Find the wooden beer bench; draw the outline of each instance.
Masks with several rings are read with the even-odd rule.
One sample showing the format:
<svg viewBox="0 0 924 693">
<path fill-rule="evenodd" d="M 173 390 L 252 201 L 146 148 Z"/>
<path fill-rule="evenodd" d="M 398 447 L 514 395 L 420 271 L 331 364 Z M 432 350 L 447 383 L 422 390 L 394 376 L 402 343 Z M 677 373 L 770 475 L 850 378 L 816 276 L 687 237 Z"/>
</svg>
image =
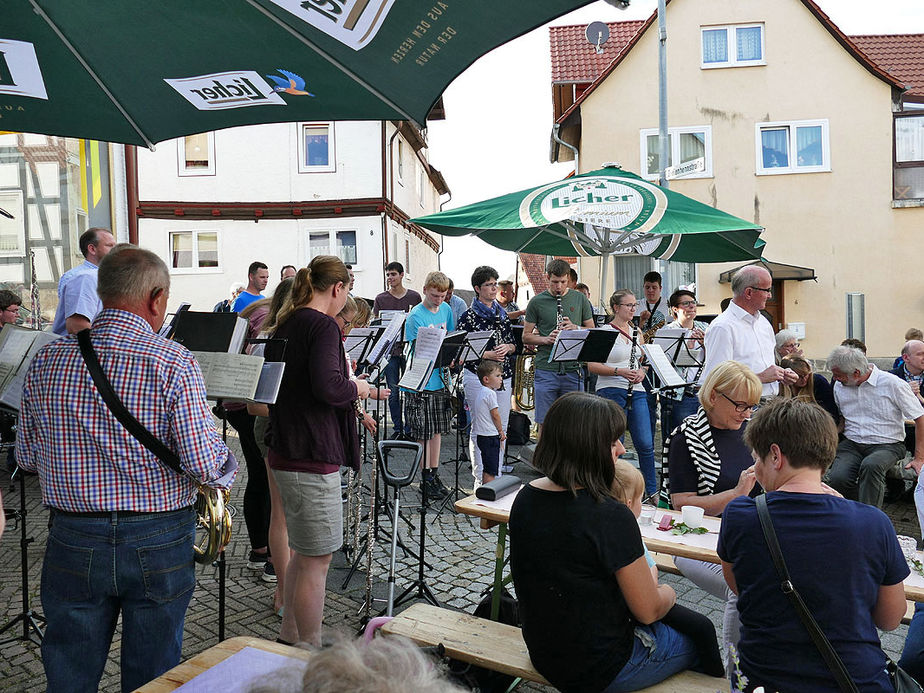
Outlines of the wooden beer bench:
<svg viewBox="0 0 924 693">
<path fill-rule="evenodd" d="M 436 646 L 442 644 L 448 657 L 535 683 L 550 685 L 532 665 L 521 631 L 517 627 L 418 602 L 394 617 L 380 628 L 385 635 L 401 635 L 421 646 Z M 727 681 L 686 670 L 656 685 L 642 690 L 654 693 L 715 693 L 728 689 Z"/>
</svg>

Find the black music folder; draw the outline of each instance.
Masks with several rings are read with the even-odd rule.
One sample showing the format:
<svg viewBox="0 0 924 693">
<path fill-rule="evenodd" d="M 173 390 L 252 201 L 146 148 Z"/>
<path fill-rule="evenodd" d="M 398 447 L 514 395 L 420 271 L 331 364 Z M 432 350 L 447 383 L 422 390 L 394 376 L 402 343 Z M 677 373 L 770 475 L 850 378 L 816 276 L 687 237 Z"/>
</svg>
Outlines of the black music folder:
<svg viewBox="0 0 924 693">
<path fill-rule="evenodd" d="M 235 313 L 222 313 L 185 311 L 177 314 L 173 335 L 173 339 L 191 351 L 241 353 L 248 332 L 249 322 Z"/>
</svg>

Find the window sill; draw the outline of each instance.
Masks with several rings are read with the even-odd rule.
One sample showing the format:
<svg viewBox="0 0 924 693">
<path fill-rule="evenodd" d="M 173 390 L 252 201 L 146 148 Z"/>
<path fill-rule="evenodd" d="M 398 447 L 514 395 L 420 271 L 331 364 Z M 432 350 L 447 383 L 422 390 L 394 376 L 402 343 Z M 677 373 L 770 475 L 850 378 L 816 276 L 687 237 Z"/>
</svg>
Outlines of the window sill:
<svg viewBox="0 0 924 693">
<path fill-rule="evenodd" d="M 766 60 L 754 61 L 730 63 L 731 62 L 719 63 L 701 63 L 701 69 L 705 70 L 735 68 L 744 68 L 751 67 L 766 66 Z"/>
<path fill-rule="evenodd" d="M 765 169 L 756 171 L 755 175 L 759 176 L 778 175 L 793 175 L 804 174 L 827 173 L 831 172 L 831 168 L 807 168 L 803 169 L 795 168 L 781 168 L 777 169 Z"/>
<path fill-rule="evenodd" d="M 892 200 L 891 205 L 893 209 L 900 208 L 913 208 L 924 207 L 924 199 L 920 198 L 912 199 Z"/>
</svg>

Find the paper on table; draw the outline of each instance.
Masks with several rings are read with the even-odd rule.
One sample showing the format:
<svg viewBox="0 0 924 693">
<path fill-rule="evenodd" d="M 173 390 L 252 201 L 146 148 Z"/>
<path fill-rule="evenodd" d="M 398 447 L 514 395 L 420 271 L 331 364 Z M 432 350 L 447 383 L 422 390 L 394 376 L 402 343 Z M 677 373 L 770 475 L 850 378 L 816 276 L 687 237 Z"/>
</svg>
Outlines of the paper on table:
<svg viewBox="0 0 924 693">
<path fill-rule="evenodd" d="M 493 509 L 505 511 L 509 512 L 515 499 L 523 485 L 521 485 L 517 490 L 508 494 L 497 500 L 493 501 L 478 499 L 474 501 L 476 505 L 479 505 Z"/>
<path fill-rule="evenodd" d="M 266 683 L 271 675 L 274 687 L 280 684 L 279 680 L 284 670 L 291 674 L 283 678 L 300 681 L 308 662 L 303 660 L 250 647 L 246 647 L 191 679 L 175 690 L 185 693 L 211 693 L 219 690 L 223 693 L 245 693 L 259 683 Z"/>
<path fill-rule="evenodd" d="M 706 527 L 710 532 L 706 534 L 692 534 L 678 535 L 669 530 L 665 531 L 658 530 L 657 526 L 665 513 L 664 511 L 656 511 L 652 526 L 640 526 L 640 530 L 643 537 L 690 546 L 707 549 L 715 551 L 717 547 L 718 533 L 721 523 L 718 518 L 704 517 L 702 526 Z M 666 514 L 674 515 L 676 523 L 680 521 L 680 512 Z"/>
</svg>

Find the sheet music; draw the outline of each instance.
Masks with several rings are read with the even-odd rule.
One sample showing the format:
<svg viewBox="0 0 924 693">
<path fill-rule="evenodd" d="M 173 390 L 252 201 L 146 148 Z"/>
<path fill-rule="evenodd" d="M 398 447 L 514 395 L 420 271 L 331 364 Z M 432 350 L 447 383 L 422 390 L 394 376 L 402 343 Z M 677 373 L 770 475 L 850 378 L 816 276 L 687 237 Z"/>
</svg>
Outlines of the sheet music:
<svg viewBox="0 0 924 693">
<path fill-rule="evenodd" d="M 676 328 L 666 327 L 658 330 L 653 337 L 652 343 L 660 346 L 670 357 L 675 367 L 697 367 L 701 365 L 704 356 L 701 344 L 694 348 L 689 348 L 687 337 L 691 331 L 684 328 Z M 678 341 L 681 345 L 678 352 Z"/>
<path fill-rule="evenodd" d="M 408 314 L 404 311 L 398 310 L 381 310 L 378 316 L 383 323 L 389 323 L 393 321 L 396 317 L 401 316 L 406 316 Z"/>
<path fill-rule="evenodd" d="M 0 390 L 7 385 L 9 380 L 21 366 L 27 354 L 35 339 L 36 332 L 11 325 L 5 325 L 0 335 L 0 377 Z"/>
<path fill-rule="evenodd" d="M 375 365 L 379 363 L 383 357 L 389 354 L 393 345 L 396 341 L 400 341 L 401 334 L 407 314 L 401 311 L 384 311 L 379 315 L 387 313 L 392 314 L 388 320 L 386 328 L 372 348 L 369 352 L 367 360 L 370 364 Z"/>
<path fill-rule="evenodd" d="M 461 359 L 464 362 L 476 361 L 481 359 L 491 338 L 494 334 L 494 330 L 487 330 L 483 331 L 474 331 L 467 334 L 465 347 L 464 347 Z"/>
<path fill-rule="evenodd" d="M 200 366 L 206 386 L 207 398 L 212 399 L 252 400 L 256 392 L 264 361 L 262 357 L 243 354 L 234 354 L 222 352 L 192 352 Z"/>
<path fill-rule="evenodd" d="M 274 404 L 277 398 L 285 368 L 285 362 L 264 362 L 256 391 L 252 399 L 256 402 L 267 404 Z"/>
<path fill-rule="evenodd" d="M 379 328 L 353 328 L 344 340 L 344 347 L 350 361 L 359 361 L 363 355 L 363 346 L 367 345 L 370 338 L 375 336 L 379 332 Z"/>
<path fill-rule="evenodd" d="M 652 366 L 660 379 L 662 384 L 667 387 L 675 387 L 684 386 L 688 383 L 677 373 L 669 359 L 660 346 L 656 344 L 643 344 L 641 347 L 642 352 L 647 356 L 649 364 Z"/>
<path fill-rule="evenodd" d="M 410 365 L 399 383 L 400 387 L 411 390 L 421 391 L 429 379 L 446 333 L 446 329 L 439 327 L 419 327 L 414 344 L 414 350 Z"/>
<path fill-rule="evenodd" d="M 23 386 L 28 367 L 38 351 L 44 346 L 59 338 L 61 336 L 50 332 L 23 330 L 26 334 L 32 335 L 32 341 L 25 356 L 15 372 L 4 385 L 4 389 L 0 395 L 0 402 L 16 410 L 20 409 Z"/>
<path fill-rule="evenodd" d="M 587 327 L 582 329 L 566 330 L 561 330 L 556 337 L 555 341 L 552 346 L 550 361 L 575 361 L 590 331 Z"/>
</svg>

